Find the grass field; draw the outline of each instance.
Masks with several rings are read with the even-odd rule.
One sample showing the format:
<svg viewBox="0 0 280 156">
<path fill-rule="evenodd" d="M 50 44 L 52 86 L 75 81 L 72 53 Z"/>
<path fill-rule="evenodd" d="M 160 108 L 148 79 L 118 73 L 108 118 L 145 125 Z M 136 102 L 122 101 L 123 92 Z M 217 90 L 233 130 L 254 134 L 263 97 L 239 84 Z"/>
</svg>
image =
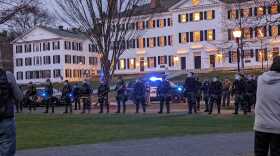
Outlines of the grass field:
<svg viewBox="0 0 280 156">
<path fill-rule="evenodd" d="M 225 133 L 251 131 L 253 124 L 253 117 L 243 116 L 197 116 L 175 115 L 166 116 L 152 115 L 128 115 L 124 116 L 118 115 L 110 115 L 106 116 L 92 115 L 87 116 L 77 115 L 70 116 L 60 115 L 38 115 L 25 114 L 17 116 L 17 149 L 28 149 L 59 146 L 85 144 L 92 144 L 104 142 L 120 141 L 132 139 L 138 139 L 158 137 L 178 136 L 191 135 L 214 133 Z"/>
</svg>

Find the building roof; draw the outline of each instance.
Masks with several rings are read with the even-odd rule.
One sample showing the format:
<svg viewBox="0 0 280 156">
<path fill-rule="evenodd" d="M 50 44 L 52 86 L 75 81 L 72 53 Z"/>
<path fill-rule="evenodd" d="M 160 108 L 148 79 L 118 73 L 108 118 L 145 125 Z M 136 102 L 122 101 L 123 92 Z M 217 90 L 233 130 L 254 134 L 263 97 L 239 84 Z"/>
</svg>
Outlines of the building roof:
<svg viewBox="0 0 280 156">
<path fill-rule="evenodd" d="M 253 0 L 219 0 L 225 3 L 231 4 L 234 3 L 240 3 L 252 1 Z"/>
<path fill-rule="evenodd" d="M 86 38 L 86 37 L 82 32 L 67 30 L 68 29 L 63 29 L 63 30 L 55 28 L 42 26 L 39 26 L 39 28 L 41 28 L 45 30 L 55 34 L 62 37 L 73 38 L 87 39 Z"/>
</svg>

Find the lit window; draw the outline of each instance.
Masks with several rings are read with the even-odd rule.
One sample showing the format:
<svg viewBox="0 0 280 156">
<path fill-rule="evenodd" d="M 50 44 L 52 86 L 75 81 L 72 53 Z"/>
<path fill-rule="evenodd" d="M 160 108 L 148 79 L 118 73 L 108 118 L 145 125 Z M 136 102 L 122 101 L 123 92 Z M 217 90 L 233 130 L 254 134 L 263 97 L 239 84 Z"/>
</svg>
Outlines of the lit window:
<svg viewBox="0 0 280 156">
<path fill-rule="evenodd" d="M 249 28 L 244 28 L 244 38 L 246 39 L 250 39 L 251 37 L 251 29 Z"/>
<path fill-rule="evenodd" d="M 138 40 L 139 48 L 144 48 L 144 38 L 139 38 Z"/>
<path fill-rule="evenodd" d="M 194 42 L 199 42 L 200 40 L 200 36 L 201 38 L 199 30 L 198 32 L 194 32 L 193 35 L 194 35 L 193 39 L 194 37 Z"/>
<path fill-rule="evenodd" d="M 160 56 L 160 62 L 159 60 L 160 64 L 166 64 L 167 60 L 166 61 L 167 57 L 165 56 Z"/>
<path fill-rule="evenodd" d="M 181 43 L 187 43 L 187 33 L 182 33 L 181 36 Z"/>
<path fill-rule="evenodd" d="M 180 17 L 181 19 L 179 20 L 183 23 L 186 23 L 187 21 L 187 15 L 183 14 L 185 15 L 181 15 Z"/>
<path fill-rule="evenodd" d="M 208 11 L 207 12 L 207 20 L 212 20 L 213 18 L 213 12 L 214 11 L 210 10 Z"/>
<path fill-rule="evenodd" d="M 139 30 L 143 30 L 144 28 L 144 22 L 138 22 L 137 25 L 138 23 L 138 28 Z"/>
<path fill-rule="evenodd" d="M 200 1 L 201 0 L 192 0 L 192 4 L 195 5 L 199 5 Z"/>
<path fill-rule="evenodd" d="M 248 8 L 244 8 L 243 11 L 243 16 L 245 17 L 249 17 L 250 15 L 250 9 Z"/>
<path fill-rule="evenodd" d="M 135 67 L 135 59 L 129 59 L 129 68 L 131 69 L 135 69 L 136 65 Z"/>
<path fill-rule="evenodd" d="M 160 22 L 160 28 L 163 28 L 164 26 L 164 19 L 161 19 Z"/>
<path fill-rule="evenodd" d="M 262 7 L 258 7 L 257 10 L 257 16 L 263 16 L 264 14 L 264 8 Z"/>
<path fill-rule="evenodd" d="M 120 69 L 123 70 L 125 69 L 125 60 L 124 59 L 120 59 Z"/>
<path fill-rule="evenodd" d="M 156 65 L 155 58 L 153 57 L 148 57 L 148 67 L 150 68 L 154 68 Z"/>
<path fill-rule="evenodd" d="M 200 12 L 196 12 L 194 13 L 193 14 L 193 20 L 195 21 L 199 21 L 200 19 Z"/>
<path fill-rule="evenodd" d="M 278 6 L 276 5 L 272 5 L 271 8 L 271 14 L 277 14 L 278 12 Z"/>
<path fill-rule="evenodd" d="M 155 42 L 154 38 L 150 38 L 148 39 L 149 43 L 149 48 L 153 48 L 155 46 Z"/>
<path fill-rule="evenodd" d="M 166 37 L 162 36 L 159 38 L 160 46 L 161 47 L 165 46 L 165 38 Z"/>
<path fill-rule="evenodd" d="M 237 10 L 231 10 L 230 17 L 232 19 L 236 19 L 237 16 L 236 11 Z"/>
<path fill-rule="evenodd" d="M 150 28 L 154 28 L 155 27 L 154 22 L 154 20 L 150 20 L 148 23 L 148 27 Z"/>
<path fill-rule="evenodd" d="M 271 28 L 272 37 L 274 37 L 278 36 L 278 27 L 279 26 L 273 25 Z"/>
<path fill-rule="evenodd" d="M 257 37 L 260 38 L 266 37 L 265 36 L 265 32 L 266 34 L 265 29 L 264 27 L 260 27 L 256 29 L 257 33 Z"/>
<path fill-rule="evenodd" d="M 207 33 L 207 40 L 210 41 L 214 40 L 214 34 L 213 30 L 208 30 Z"/>
</svg>

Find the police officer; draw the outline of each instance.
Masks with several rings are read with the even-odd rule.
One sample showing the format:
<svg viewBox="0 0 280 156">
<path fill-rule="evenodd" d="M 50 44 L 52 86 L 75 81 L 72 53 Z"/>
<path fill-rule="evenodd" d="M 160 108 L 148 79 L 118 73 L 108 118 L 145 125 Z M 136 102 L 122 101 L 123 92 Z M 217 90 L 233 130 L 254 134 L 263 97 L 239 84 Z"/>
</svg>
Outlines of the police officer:
<svg viewBox="0 0 280 156">
<path fill-rule="evenodd" d="M 235 76 L 235 80 L 232 87 L 232 92 L 234 96 L 235 94 L 235 112 L 233 114 L 237 115 L 239 113 L 239 109 L 241 105 L 245 115 L 247 112 L 245 107 L 246 103 L 245 99 L 246 89 L 246 83 L 244 79 L 240 74 L 236 74 Z"/>
<path fill-rule="evenodd" d="M 209 104 L 208 106 L 209 102 L 209 88 L 210 84 L 209 80 L 205 80 L 202 85 L 201 89 L 203 94 L 203 98 L 205 105 L 205 111 L 203 112 L 209 112 Z"/>
<path fill-rule="evenodd" d="M 120 113 L 121 111 L 121 106 L 122 104 L 123 112 L 124 114 L 126 111 L 126 107 L 127 95 L 127 91 L 126 84 L 122 77 L 120 76 L 118 81 L 116 85 L 115 91 L 117 92 L 116 100 L 117 102 L 117 112 L 115 113 Z"/>
<path fill-rule="evenodd" d="M 78 83 L 76 83 L 73 88 L 74 103 L 74 109 L 77 110 L 81 110 L 80 95 L 80 89 Z"/>
<path fill-rule="evenodd" d="M 30 83 L 29 81 L 28 88 L 26 94 L 26 95 L 28 98 L 28 107 L 29 111 L 32 111 L 33 108 L 34 112 L 36 110 L 36 106 L 37 92 L 36 88 L 31 81 Z"/>
<path fill-rule="evenodd" d="M 139 79 L 137 79 L 135 84 L 134 85 L 133 90 L 133 94 L 136 107 L 136 113 L 139 113 L 140 104 L 144 113 L 146 112 L 146 106 L 145 99 L 146 89 L 145 85 L 143 81 Z"/>
<path fill-rule="evenodd" d="M 218 114 L 220 114 L 221 108 L 221 99 L 222 91 L 223 87 L 222 89 L 222 84 L 218 79 L 217 77 L 214 77 L 210 85 L 209 90 L 210 99 L 209 104 L 209 113 L 207 114 L 212 114 L 213 108 L 214 103 L 216 103 L 218 111 Z"/>
<path fill-rule="evenodd" d="M 24 100 L 19 100 L 21 101 L 17 100 L 16 103 L 16 111 L 17 113 L 21 113 L 23 110 L 23 104 Z M 22 86 L 19 86 L 20 91 L 22 91 Z"/>
<path fill-rule="evenodd" d="M 107 110 L 107 113 L 109 113 L 109 105 L 108 98 L 108 94 L 110 90 L 109 87 L 105 81 L 101 80 L 101 83 L 99 87 L 98 88 L 98 101 L 100 105 L 100 112 L 98 113 L 102 114 L 103 112 L 104 107 L 106 106 Z"/>
<path fill-rule="evenodd" d="M 62 90 L 62 98 L 64 102 L 65 106 L 65 112 L 63 113 L 67 114 L 68 112 L 68 108 L 70 108 L 70 113 L 72 113 L 72 100 L 71 102 L 72 98 L 71 100 L 72 87 L 69 83 L 68 80 L 65 80 L 63 89 Z"/>
<path fill-rule="evenodd" d="M 166 75 L 163 75 L 162 81 L 161 81 L 157 92 L 160 99 L 160 111 L 157 113 L 161 114 L 163 113 L 163 109 L 164 105 L 166 105 L 167 113 L 170 113 L 170 99 L 171 99 L 170 95 L 171 87 L 170 82 L 166 79 Z"/>
<path fill-rule="evenodd" d="M 45 113 L 48 113 L 49 112 L 49 108 L 51 105 L 52 109 L 52 113 L 54 113 L 54 106 L 55 108 L 53 101 L 52 103 L 53 90 L 53 86 L 50 80 L 51 79 L 47 79 L 45 86 L 45 90 L 46 96 L 43 101 L 44 101 L 45 105 L 46 105 L 46 109 Z"/>
<path fill-rule="evenodd" d="M 86 110 L 89 114 L 91 111 L 91 95 L 92 91 L 90 86 L 86 80 L 84 80 L 82 85 L 81 88 L 81 97 L 83 104 L 83 109 L 82 113 L 86 113 Z"/>
<path fill-rule="evenodd" d="M 223 89 L 222 102 L 223 102 L 222 106 L 225 107 L 225 106 L 229 107 L 230 103 L 230 96 L 231 82 L 230 80 L 226 78 L 223 83 Z"/>
<path fill-rule="evenodd" d="M 195 78 L 193 73 L 188 73 L 187 78 L 186 78 L 184 86 L 185 90 L 185 96 L 186 96 L 189 108 L 188 109 L 190 115 L 191 113 L 192 115 L 193 109 L 195 113 L 197 113 L 196 100 L 196 94 L 198 89 L 197 84 L 197 82 Z"/>
<path fill-rule="evenodd" d="M 201 95 L 201 86 L 202 86 L 201 82 L 200 82 L 198 77 L 196 77 L 196 84 L 197 88 L 196 95 L 196 103 L 197 111 L 200 111 L 200 107 Z"/>
<path fill-rule="evenodd" d="M 253 106 L 254 106 L 256 102 L 256 96 L 257 86 L 257 82 L 251 74 L 249 77 L 248 75 L 246 88 L 247 96 L 247 101 L 248 99 L 247 103 L 248 103 L 247 107 L 247 111 L 250 112 L 251 112 L 252 105 Z"/>
</svg>

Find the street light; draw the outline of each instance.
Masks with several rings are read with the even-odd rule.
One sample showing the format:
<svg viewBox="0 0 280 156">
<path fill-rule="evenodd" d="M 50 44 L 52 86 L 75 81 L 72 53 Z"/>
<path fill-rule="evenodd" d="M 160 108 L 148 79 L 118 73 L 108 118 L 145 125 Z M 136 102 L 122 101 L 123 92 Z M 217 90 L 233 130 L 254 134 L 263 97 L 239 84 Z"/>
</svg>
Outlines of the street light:
<svg viewBox="0 0 280 156">
<path fill-rule="evenodd" d="M 260 39 L 261 43 L 261 51 L 262 65 L 262 70 L 264 70 L 264 51 L 263 46 L 264 34 L 259 28 L 258 30 L 258 35 L 259 33 L 258 38 Z"/>
<path fill-rule="evenodd" d="M 239 48 L 240 50 L 240 45 L 239 41 L 242 35 L 242 31 L 240 29 L 236 29 L 233 31 L 233 35 L 236 40 L 238 46 L 237 49 L 237 59 L 238 63 L 237 61 L 238 65 L 238 72 L 240 72 L 240 55 Z"/>
</svg>

